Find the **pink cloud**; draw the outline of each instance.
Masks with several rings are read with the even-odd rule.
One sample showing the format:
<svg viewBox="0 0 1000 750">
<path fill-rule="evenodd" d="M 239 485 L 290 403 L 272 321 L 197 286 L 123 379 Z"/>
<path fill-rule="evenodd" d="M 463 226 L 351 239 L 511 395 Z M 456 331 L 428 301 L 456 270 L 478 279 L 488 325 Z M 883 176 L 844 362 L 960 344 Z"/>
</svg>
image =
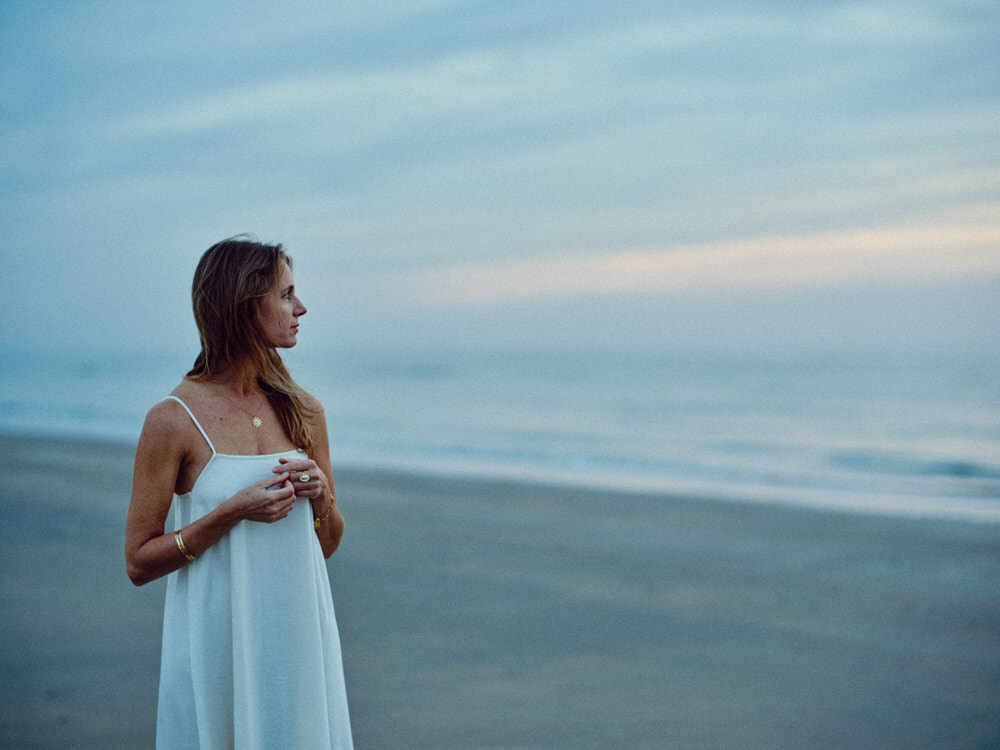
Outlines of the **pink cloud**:
<svg viewBox="0 0 1000 750">
<path fill-rule="evenodd" d="M 416 273 L 407 284 L 422 297 L 438 303 L 501 303 L 517 299 L 654 292 L 683 289 L 768 288 L 836 284 L 855 281 L 897 282 L 1000 274 L 1000 221 L 988 219 L 979 222 L 945 223 L 736 240 L 693 245 L 499 263 L 469 264 Z"/>
</svg>

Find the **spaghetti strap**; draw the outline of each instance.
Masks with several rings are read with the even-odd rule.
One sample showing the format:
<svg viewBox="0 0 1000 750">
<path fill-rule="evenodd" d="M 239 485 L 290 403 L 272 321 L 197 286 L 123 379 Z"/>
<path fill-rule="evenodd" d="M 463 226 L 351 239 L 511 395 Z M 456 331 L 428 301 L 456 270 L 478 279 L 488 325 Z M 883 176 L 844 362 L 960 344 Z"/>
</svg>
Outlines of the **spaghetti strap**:
<svg viewBox="0 0 1000 750">
<path fill-rule="evenodd" d="M 179 398 L 170 394 L 166 399 L 171 399 L 180 404 L 187 413 L 205 440 L 214 455 L 217 454 L 213 444 L 195 416 L 188 406 Z"/>
</svg>

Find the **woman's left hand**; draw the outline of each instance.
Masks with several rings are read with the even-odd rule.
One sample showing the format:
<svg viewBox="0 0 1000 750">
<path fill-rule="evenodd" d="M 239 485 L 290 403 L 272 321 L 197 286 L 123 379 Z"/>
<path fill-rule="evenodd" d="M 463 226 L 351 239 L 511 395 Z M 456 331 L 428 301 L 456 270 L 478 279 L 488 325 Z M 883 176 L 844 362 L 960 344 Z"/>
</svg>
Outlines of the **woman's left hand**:
<svg viewBox="0 0 1000 750">
<path fill-rule="evenodd" d="M 330 492 L 324 488 L 327 486 L 326 478 L 315 462 L 309 458 L 295 459 L 279 458 L 279 465 L 272 469 L 275 474 L 289 473 L 288 481 L 292 483 L 296 498 L 308 498 L 312 499 L 325 498 Z"/>
</svg>

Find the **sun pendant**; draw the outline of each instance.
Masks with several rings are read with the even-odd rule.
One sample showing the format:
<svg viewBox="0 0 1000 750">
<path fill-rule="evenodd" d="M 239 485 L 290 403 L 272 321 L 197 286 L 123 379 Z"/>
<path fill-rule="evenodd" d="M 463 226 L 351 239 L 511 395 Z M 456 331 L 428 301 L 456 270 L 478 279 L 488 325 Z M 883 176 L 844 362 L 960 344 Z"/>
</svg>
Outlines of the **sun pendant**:
<svg viewBox="0 0 1000 750">
<path fill-rule="evenodd" d="M 259 416 L 254 416 L 251 420 L 252 426 L 259 429 L 262 425 L 262 420 Z"/>
</svg>

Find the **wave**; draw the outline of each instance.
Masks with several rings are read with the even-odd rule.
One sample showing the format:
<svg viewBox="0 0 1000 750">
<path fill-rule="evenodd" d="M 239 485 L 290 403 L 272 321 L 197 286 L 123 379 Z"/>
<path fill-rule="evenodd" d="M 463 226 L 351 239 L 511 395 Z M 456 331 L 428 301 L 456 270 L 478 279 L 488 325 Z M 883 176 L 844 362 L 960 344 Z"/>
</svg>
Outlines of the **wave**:
<svg viewBox="0 0 1000 750">
<path fill-rule="evenodd" d="M 864 452 L 844 452 L 833 455 L 829 460 L 834 467 L 870 474 L 923 477 L 944 477 L 962 479 L 977 479 L 1000 481 L 1000 466 L 959 459 L 932 459 L 866 451 Z"/>
<path fill-rule="evenodd" d="M 324 358 L 300 362 L 301 380 L 326 405 L 335 465 L 431 471 L 435 473 L 549 481 L 557 484 L 761 500 L 782 497 L 792 504 L 894 508 L 901 516 L 920 508 L 986 503 L 1000 509 L 1000 430 L 993 369 L 916 362 L 904 370 L 847 361 L 800 366 L 745 362 L 677 362 L 666 355 L 617 360 L 587 359 L 551 353 L 521 356 L 418 354 Z M 164 365 L 163 357 L 135 358 L 126 369 L 97 357 L 85 360 L 49 351 L 45 357 L 0 362 L 0 433 L 135 443 L 147 409 L 173 387 L 177 368 Z"/>
</svg>

